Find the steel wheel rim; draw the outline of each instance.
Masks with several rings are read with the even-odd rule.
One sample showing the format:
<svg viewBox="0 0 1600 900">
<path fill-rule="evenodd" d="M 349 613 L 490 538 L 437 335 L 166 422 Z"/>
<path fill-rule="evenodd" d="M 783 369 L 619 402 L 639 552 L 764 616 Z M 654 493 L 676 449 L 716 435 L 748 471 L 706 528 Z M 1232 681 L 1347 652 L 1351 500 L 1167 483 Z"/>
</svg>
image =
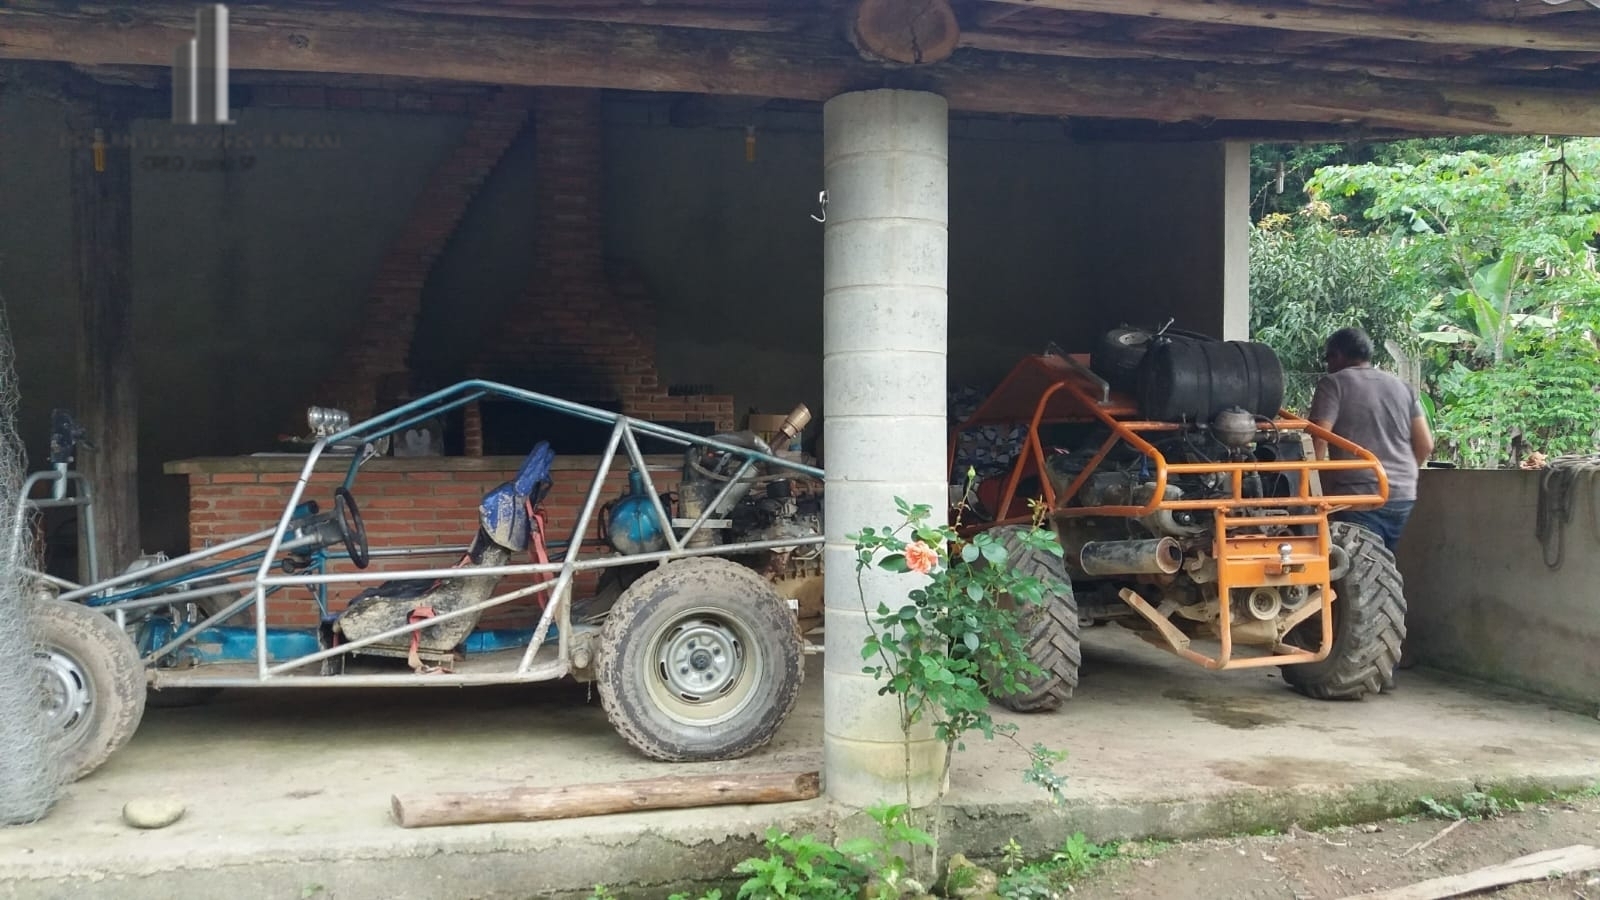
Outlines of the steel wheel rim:
<svg viewBox="0 0 1600 900">
<path fill-rule="evenodd" d="M 747 628 L 711 608 L 689 610 L 656 630 L 647 641 L 652 665 L 645 685 L 653 701 L 673 722 L 698 727 L 715 725 L 735 717 L 751 702 L 767 668 L 766 656 Z"/>
<path fill-rule="evenodd" d="M 87 669 L 73 656 L 58 648 L 42 648 L 35 653 L 42 690 L 41 704 L 47 719 L 56 736 L 69 747 L 74 746 L 88 734 L 92 724 L 95 689 L 94 683 Z"/>
</svg>

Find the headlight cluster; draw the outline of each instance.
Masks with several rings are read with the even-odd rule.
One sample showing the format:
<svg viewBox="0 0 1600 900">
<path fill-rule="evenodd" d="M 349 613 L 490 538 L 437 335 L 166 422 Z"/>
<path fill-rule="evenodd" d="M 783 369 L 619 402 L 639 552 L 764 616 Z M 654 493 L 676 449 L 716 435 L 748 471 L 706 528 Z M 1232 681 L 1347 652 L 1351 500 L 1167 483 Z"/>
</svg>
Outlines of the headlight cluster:
<svg viewBox="0 0 1600 900">
<path fill-rule="evenodd" d="M 344 430 L 350 427 L 351 421 L 350 415 L 347 411 L 334 408 L 313 406 L 308 408 L 307 419 L 309 425 L 314 436 L 319 438 L 326 437 Z"/>
</svg>

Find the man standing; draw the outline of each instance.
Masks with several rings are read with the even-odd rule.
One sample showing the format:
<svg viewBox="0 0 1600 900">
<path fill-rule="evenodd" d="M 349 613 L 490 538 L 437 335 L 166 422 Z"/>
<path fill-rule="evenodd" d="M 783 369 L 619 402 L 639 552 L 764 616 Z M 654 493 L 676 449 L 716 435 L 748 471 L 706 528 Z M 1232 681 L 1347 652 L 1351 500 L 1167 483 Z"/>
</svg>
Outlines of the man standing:
<svg viewBox="0 0 1600 900">
<path fill-rule="evenodd" d="M 1338 330 L 1325 341 L 1325 360 L 1329 374 L 1319 379 L 1308 418 L 1314 423 L 1372 452 L 1381 463 L 1389 483 L 1389 501 L 1379 509 L 1342 511 L 1331 518 L 1364 526 L 1379 535 L 1390 552 L 1394 552 L 1415 502 L 1418 472 L 1433 451 L 1434 441 L 1416 392 L 1396 377 L 1371 367 L 1372 341 L 1362 329 L 1351 327 Z M 1378 486 L 1375 477 L 1361 469 L 1323 473 L 1323 489 L 1326 494 L 1376 493 Z M 1318 459 L 1330 458 L 1327 442 L 1318 440 L 1313 443 Z M 1332 458 L 1350 458 L 1334 447 Z"/>
</svg>

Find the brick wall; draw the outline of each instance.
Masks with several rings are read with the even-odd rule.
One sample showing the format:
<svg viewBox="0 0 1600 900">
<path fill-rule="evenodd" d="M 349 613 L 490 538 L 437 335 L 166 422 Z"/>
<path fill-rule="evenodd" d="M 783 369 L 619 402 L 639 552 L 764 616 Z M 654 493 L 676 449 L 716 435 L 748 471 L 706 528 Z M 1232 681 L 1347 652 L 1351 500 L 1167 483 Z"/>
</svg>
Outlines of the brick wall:
<svg viewBox="0 0 1600 900">
<path fill-rule="evenodd" d="M 353 487 L 372 549 L 403 547 L 465 547 L 477 532 L 478 505 L 484 493 L 509 480 L 522 460 L 507 456 L 476 459 L 472 468 L 426 470 L 421 459 L 372 462 L 363 467 Z M 195 550 L 276 526 L 299 471 L 207 472 L 207 461 L 187 461 L 168 468 L 188 475 L 190 502 L 190 549 Z M 558 457 L 552 475 L 554 485 L 545 502 L 550 541 L 568 541 L 595 473 L 593 458 Z M 316 606 L 306 589 L 290 588 L 268 600 L 269 625 L 305 627 L 317 624 Z M 332 509 L 334 488 L 344 480 L 343 465 L 315 473 L 303 499 L 316 500 L 324 511 Z M 529 597 L 485 619 L 487 625 L 526 625 L 536 619 L 537 609 Z M 624 456 L 615 462 L 601 493 L 601 504 L 620 496 L 627 487 L 628 462 Z M 401 567 L 449 567 L 456 559 L 432 557 L 407 561 L 374 559 L 367 572 L 381 572 Z M 381 574 L 370 583 L 329 586 L 329 602 L 331 610 L 341 610 L 352 596 L 382 580 Z M 588 528 L 581 556 L 598 556 L 598 509 Z M 593 594 L 597 574 L 582 575 L 573 590 L 575 599 Z M 676 488 L 678 472 L 651 472 L 659 491 Z M 531 582 L 530 578 L 502 580 L 499 592 Z M 682 460 L 650 456 L 650 464 L 671 465 Z M 344 562 L 329 571 L 357 571 Z M 513 558 L 512 563 L 531 562 L 531 557 Z"/>
<path fill-rule="evenodd" d="M 538 385 L 540 390 L 584 403 L 618 403 L 626 414 L 661 422 L 711 422 L 721 431 L 736 427 L 732 395 L 673 396 L 661 382 L 656 365 L 654 307 L 642 282 L 628 271 L 608 272 L 604 255 L 602 118 L 600 91 L 582 89 L 545 89 L 538 91 L 535 116 L 536 188 L 533 279 L 520 307 L 496 323 L 494 335 L 474 368 L 476 375 Z"/>
<path fill-rule="evenodd" d="M 709 423 L 722 432 L 736 428 L 733 396 L 668 391 L 656 368 L 654 304 L 643 281 L 625 266 L 608 266 L 604 255 L 602 118 L 600 91 L 579 89 L 501 90 L 495 93 L 447 93 L 290 85 L 255 87 L 252 101 L 266 106 L 469 113 L 474 117 L 460 144 L 433 175 L 399 236 L 385 255 L 366 299 L 360 326 L 349 338 L 338 369 L 330 373 L 309 402 L 348 409 L 357 420 L 374 413 L 395 387 L 404 387 L 425 283 L 477 192 L 531 116 L 535 116 L 534 274 L 520 303 L 496 320 L 484 350 L 469 368 L 469 374 L 524 385 L 580 402 L 621 406 L 621 411 L 647 420 L 676 423 Z"/>
<path fill-rule="evenodd" d="M 521 89 L 504 89 L 489 97 L 293 87 L 268 89 L 269 102 L 281 91 L 287 100 L 298 98 L 301 105 L 313 105 L 321 97 L 333 108 L 382 108 L 385 103 L 432 111 L 455 107 L 470 108 L 473 116 L 459 144 L 430 177 L 401 233 L 386 251 L 366 298 L 358 329 L 348 338 L 345 349 L 312 401 L 347 409 L 357 421 L 377 411 L 380 385 L 388 378 L 408 372 L 408 358 L 427 278 L 477 192 L 528 120 L 532 95 Z"/>
</svg>

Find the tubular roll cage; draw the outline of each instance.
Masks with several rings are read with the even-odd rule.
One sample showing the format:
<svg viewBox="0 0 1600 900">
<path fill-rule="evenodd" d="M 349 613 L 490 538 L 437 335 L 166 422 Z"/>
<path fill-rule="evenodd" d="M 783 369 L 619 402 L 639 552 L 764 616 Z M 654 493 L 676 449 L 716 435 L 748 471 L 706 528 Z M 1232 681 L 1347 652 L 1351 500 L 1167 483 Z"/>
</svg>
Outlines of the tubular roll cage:
<svg viewBox="0 0 1600 900">
<path fill-rule="evenodd" d="M 51 577 L 50 581 L 72 589 L 60 595 L 61 600 L 80 600 L 113 615 L 125 626 L 124 613 L 133 609 L 178 605 L 209 595 L 248 591 L 245 595 L 147 653 L 143 659 L 147 667 L 248 608 L 255 612 L 256 677 L 206 676 L 207 663 L 184 669 L 150 669 L 150 680 L 155 687 L 241 687 L 269 683 L 280 686 L 466 685 L 550 680 L 570 674 L 570 593 L 577 572 L 696 556 L 719 555 L 821 544 L 822 536 L 690 547 L 689 542 L 706 527 L 713 511 L 754 467 L 760 463 L 819 480 L 822 469 L 747 448 L 531 391 L 485 380 L 469 379 L 318 439 L 313 445 L 275 527 L 83 587 Z M 372 572 L 327 573 L 326 560 L 348 558 L 348 553 L 322 553 L 317 535 L 295 533 L 296 515 L 319 460 L 330 446 L 358 444 L 342 483 L 348 491 L 362 464 L 376 456 L 373 441 L 484 398 L 502 398 L 612 426 L 609 439 L 561 559 L 548 562 L 477 567 L 467 571 L 457 568 L 389 569 Z M 382 580 L 446 579 L 470 576 L 543 575 L 537 583 L 494 595 L 478 603 L 363 638 L 275 663 L 268 658 L 268 597 L 285 587 L 310 587 L 325 614 L 327 585 Z M 296 669 L 544 592 L 556 599 L 546 605 L 514 672 L 342 675 L 331 677 L 284 677 Z M 669 549 L 650 553 L 603 555 L 580 559 L 580 549 L 620 448 L 640 473 Z M 702 515 L 681 531 L 666 512 L 637 441 L 640 435 L 685 447 L 708 447 L 743 461 Z M 109 590 L 261 543 L 267 546 L 181 576 L 117 594 Z M 372 558 L 463 556 L 466 547 L 414 547 L 371 551 Z M 305 573 L 274 574 L 283 553 L 312 547 L 311 564 Z M 553 624 L 557 629 L 558 657 L 535 666 L 535 657 Z M 234 578 L 249 573 L 252 577 L 174 593 L 166 590 L 202 578 Z M 17 513 L 20 529 L 26 504 Z"/>
<path fill-rule="evenodd" d="M 1028 425 L 1023 448 L 1006 478 L 995 521 L 969 528 L 973 531 L 1032 522 L 1030 514 L 1011 515 L 1023 477 L 1037 473 L 1050 514 L 1058 519 L 1090 517 L 1136 518 L 1164 511 L 1208 511 L 1213 513 L 1221 650 L 1215 658 L 1191 649 L 1189 638 L 1170 621 L 1171 610 L 1157 609 L 1130 587 L 1120 590 L 1119 597 L 1155 628 L 1170 652 L 1214 670 L 1321 662 L 1331 653 L 1333 634 L 1329 514 L 1346 509 L 1375 508 L 1387 502 L 1389 487 L 1382 465 L 1371 452 L 1284 409 L 1267 424 L 1257 421 L 1258 432 L 1300 431 L 1352 455 L 1353 459 L 1171 463 L 1143 435 L 1183 430 L 1184 424 L 1143 420 L 1135 403 L 1113 393 L 1109 385 L 1089 369 L 1087 355 L 1060 356 L 1049 354 L 1025 358 L 974 413 L 952 431 L 948 450 L 952 472 L 960 433 L 984 425 Z M 1308 587 L 1310 598 L 1280 623 L 1280 639 L 1268 655 L 1233 657 L 1231 592 L 1235 588 L 1298 586 Z M 1119 443 L 1125 443 L 1145 455 L 1156 487 L 1148 504 L 1092 507 L 1065 506 Z M 1038 433 L 1042 425 L 1097 422 L 1107 427 L 1111 435 L 1059 496 L 1047 475 L 1046 452 Z M 1233 488 L 1228 498 L 1166 501 L 1165 490 L 1172 477 L 1226 474 Z M 1313 474 L 1356 470 L 1372 472 L 1379 487 L 1375 493 L 1326 496 L 1312 492 Z M 1248 473 L 1299 474 L 1297 493 L 1291 497 L 1243 497 L 1243 476 Z M 1315 614 L 1320 618 L 1321 640 L 1317 651 L 1308 651 L 1283 643 L 1281 637 Z M 1267 526 L 1311 526 L 1315 533 L 1270 537 L 1236 534 L 1237 530 Z M 1255 512 L 1285 506 L 1307 507 L 1310 513 L 1271 515 Z"/>
</svg>

